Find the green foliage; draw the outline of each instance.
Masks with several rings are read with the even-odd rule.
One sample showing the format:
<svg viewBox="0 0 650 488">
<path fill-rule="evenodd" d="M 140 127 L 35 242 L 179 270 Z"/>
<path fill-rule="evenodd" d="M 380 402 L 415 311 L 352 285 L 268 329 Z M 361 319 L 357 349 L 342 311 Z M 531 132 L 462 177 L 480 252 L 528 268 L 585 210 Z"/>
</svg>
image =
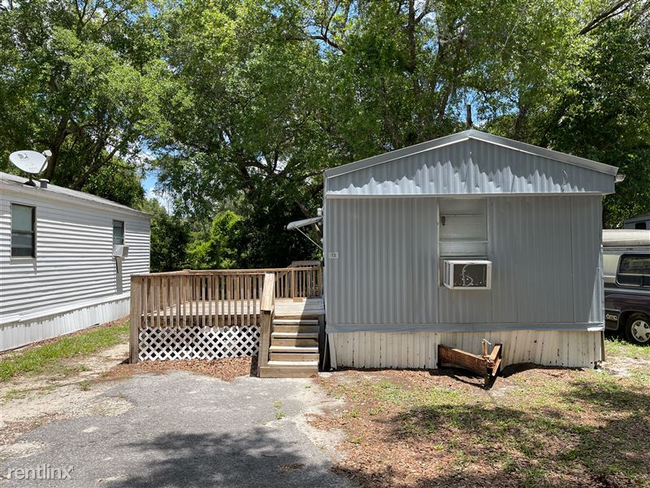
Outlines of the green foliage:
<svg viewBox="0 0 650 488">
<path fill-rule="evenodd" d="M 192 269 L 229 269 L 243 267 L 246 257 L 241 251 L 245 250 L 243 221 L 241 217 L 232 211 L 225 211 L 215 216 L 208 235 L 196 234 L 194 240 L 188 249 L 188 267 Z"/>
<path fill-rule="evenodd" d="M 118 201 L 135 199 L 122 193 L 132 192 L 128 175 L 121 180 L 127 188 L 112 194 L 107 185 L 97 182 L 105 176 L 96 174 L 106 167 L 130 165 L 133 172 L 140 164 L 139 158 L 147 116 L 146 103 L 156 88 L 155 80 L 148 77 L 146 66 L 154 56 L 159 55 L 152 26 L 153 20 L 145 2 L 138 0 L 119 0 L 107 3 L 102 0 L 88 0 L 57 2 L 38 0 L 27 2 L 5 2 L 0 10 L 0 114 L 0 170 L 10 170 L 7 159 L 8 153 L 19 149 L 51 150 L 52 156 L 44 177 L 57 184 L 79 190 L 86 187 Z"/>
<path fill-rule="evenodd" d="M 141 206 L 141 210 L 152 215 L 151 224 L 150 245 L 151 249 L 150 256 L 150 268 L 152 272 L 176 271 L 186 268 L 187 248 L 190 241 L 190 237 L 187 223 L 176 216 L 171 215 L 154 199 L 146 199 Z"/>
<path fill-rule="evenodd" d="M 650 80 L 647 75 L 650 64 L 650 31 L 643 27 L 633 28 L 622 22 L 612 22 L 601 28 L 590 50 L 581 57 L 582 71 L 548 117 L 544 121 L 540 133 L 546 139 L 540 142 L 550 144 L 556 149 L 617 166 L 620 172 L 626 175 L 626 181 L 617 185 L 616 194 L 605 198 L 604 223 L 607 227 L 619 227 L 625 219 L 639 214 L 650 212 Z"/>
<path fill-rule="evenodd" d="M 46 176 L 55 183 L 88 191 L 134 206 L 143 198 L 135 183 L 142 170 L 142 148 L 154 153 L 161 186 L 174 201 L 175 217 L 152 208 L 152 269 L 285 265 L 292 260 L 318 257 L 317 249 L 298 234 L 283 230 L 289 221 L 314 215 L 321 201 L 323 169 L 465 129 L 465 106 L 473 107 L 475 122 L 485 130 L 619 166 L 629 178 L 605 202 L 605 224 L 614 226 L 635 213 L 650 212 L 650 105 L 649 60 L 650 4 L 644 0 L 626 0 L 615 5 L 608 0 L 422 1 L 236 0 L 145 3 L 141 0 L 54 2 L 7 2 L 0 9 L 0 169 L 7 169 L 7 153 L 18 148 L 50 149 L 54 155 Z M 316 241 L 321 237 L 318 230 L 311 230 Z"/>
<path fill-rule="evenodd" d="M 90 176 L 87 182 L 81 190 L 116 202 L 134 208 L 138 208 L 143 203 L 145 194 L 140 181 L 140 177 L 131 167 L 123 166 L 118 162 L 114 162 L 99 169 Z"/>
</svg>

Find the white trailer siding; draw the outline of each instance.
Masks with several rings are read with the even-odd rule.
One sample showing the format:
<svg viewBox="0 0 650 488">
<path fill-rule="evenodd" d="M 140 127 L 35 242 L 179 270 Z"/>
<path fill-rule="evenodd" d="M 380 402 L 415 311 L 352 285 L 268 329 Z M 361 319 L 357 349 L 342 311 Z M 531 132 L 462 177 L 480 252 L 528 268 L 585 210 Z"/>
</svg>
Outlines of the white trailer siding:
<svg viewBox="0 0 650 488">
<path fill-rule="evenodd" d="M 149 271 L 149 219 L 147 215 L 89 195 L 92 199 L 77 198 L 75 194 L 64 194 L 56 192 L 57 187 L 45 189 L 27 187 L 4 180 L 0 203 L 0 351 L 118 318 L 128 314 L 128 300 L 131 274 Z M 31 206 L 36 209 L 36 258 L 17 258 L 11 256 L 11 207 L 13 203 Z M 117 282 L 116 260 L 113 256 L 113 220 L 123 221 L 125 228 L 125 245 L 129 247 L 129 255 L 123 260 L 121 284 Z"/>
<path fill-rule="evenodd" d="M 549 366 L 572 367 L 594 367 L 602 356 L 602 343 L 601 332 L 576 332 L 517 330 L 511 331 L 477 332 L 395 332 L 391 333 L 371 332 L 334 333 L 328 334 L 332 367 L 433 369 L 437 367 L 438 358 L 437 353 L 439 344 L 480 354 L 483 338 L 494 344 L 502 343 L 503 367 L 513 364 L 530 363 Z"/>
</svg>

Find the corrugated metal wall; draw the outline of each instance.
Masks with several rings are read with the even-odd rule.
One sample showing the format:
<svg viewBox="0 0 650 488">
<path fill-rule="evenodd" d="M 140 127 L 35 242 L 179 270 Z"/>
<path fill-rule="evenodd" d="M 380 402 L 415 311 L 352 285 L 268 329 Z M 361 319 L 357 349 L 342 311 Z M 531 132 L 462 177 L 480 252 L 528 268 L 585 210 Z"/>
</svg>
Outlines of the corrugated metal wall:
<svg viewBox="0 0 650 488">
<path fill-rule="evenodd" d="M 503 367 L 511 364 L 530 363 L 551 366 L 576 367 L 594 367 L 596 363 L 601 360 L 601 332 L 567 332 L 522 330 L 520 331 L 480 332 L 422 332 L 400 333 L 358 332 L 328 334 L 333 367 L 433 369 L 437 367 L 437 345 L 442 344 L 477 354 L 481 354 L 483 338 L 494 344 L 503 343 Z"/>
<path fill-rule="evenodd" d="M 25 313 L 31 314 L 89 299 L 115 296 L 117 292 L 115 261 L 112 255 L 112 229 L 113 219 L 125 221 L 125 245 L 130 247 L 129 255 L 123 262 L 123 292 L 128 294 L 130 287 L 130 274 L 149 271 L 149 221 L 147 217 L 120 211 L 62 202 L 27 194 L 14 194 L 4 193 L 0 199 L 0 320 L 10 323 Z M 37 260 L 12 259 L 10 255 L 11 227 L 10 203 L 21 203 L 36 207 L 36 238 Z"/>
<path fill-rule="evenodd" d="M 32 321 L 27 320 L 16 323 L 11 323 L 0 328 L 0 350 L 10 349 L 77 331 L 94 325 L 113 321 L 129 314 L 129 295 L 122 295 L 121 298 L 108 300 L 104 299 L 99 303 L 83 305 L 79 308 L 61 312 L 54 315 L 40 318 Z"/>
<path fill-rule="evenodd" d="M 410 198 L 387 198 L 327 199 L 325 211 L 325 292 L 328 332 L 417 330 L 460 331 L 534 329 L 580 330 L 597 329 L 603 327 L 603 295 L 600 259 L 600 228 L 601 196 L 554 196 L 506 197 L 488 198 L 488 257 L 493 263 L 492 290 L 449 290 L 440 284 L 438 254 L 438 199 L 432 197 Z M 338 259 L 331 259 L 329 252 L 338 252 Z"/>
<path fill-rule="evenodd" d="M 501 194 L 580 193 L 589 192 L 614 193 L 614 176 L 608 174 L 475 139 L 468 139 L 463 141 L 407 156 L 384 163 L 327 178 L 326 196 L 375 195 L 440 195 L 463 194 Z"/>
</svg>

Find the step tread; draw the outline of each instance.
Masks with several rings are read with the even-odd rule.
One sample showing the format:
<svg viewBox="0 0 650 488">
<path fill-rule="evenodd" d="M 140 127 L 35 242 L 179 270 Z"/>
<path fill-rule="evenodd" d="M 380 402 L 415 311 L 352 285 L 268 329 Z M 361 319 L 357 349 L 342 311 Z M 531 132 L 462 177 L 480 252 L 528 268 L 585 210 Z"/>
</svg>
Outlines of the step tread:
<svg viewBox="0 0 650 488">
<path fill-rule="evenodd" d="M 300 368 L 318 368 L 318 361 L 288 361 L 274 360 L 270 360 L 267 364 L 267 366 L 295 367 Z"/>
<path fill-rule="evenodd" d="M 319 334 L 316 332 L 284 332 L 274 331 L 270 336 L 277 338 L 287 338 L 292 339 L 290 338 L 307 339 L 318 339 Z"/>
<path fill-rule="evenodd" d="M 318 362 L 320 359 L 320 355 L 317 353 L 307 353 L 305 354 L 292 352 L 292 353 L 271 352 L 269 356 L 271 361 L 280 361 L 305 362 L 314 361 Z"/>
<path fill-rule="evenodd" d="M 323 314 L 306 314 L 298 316 L 291 314 L 279 312 L 276 311 L 274 321 L 281 320 L 295 320 L 303 322 L 304 321 L 313 320 L 317 321 Z"/>
<path fill-rule="evenodd" d="M 276 325 L 319 325 L 319 321 L 315 319 L 306 319 L 297 318 L 293 319 L 276 319 L 272 322 Z"/>
<path fill-rule="evenodd" d="M 283 346 L 271 345 L 268 351 L 275 352 L 286 352 L 307 353 L 318 353 L 320 349 L 316 346 Z"/>
<path fill-rule="evenodd" d="M 316 326 L 306 325 L 280 325 L 276 324 L 272 327 L 274 332 L 289 332 L 293 333 L 298 332 L 319 333 L 320 329 Z"/>
</svg>

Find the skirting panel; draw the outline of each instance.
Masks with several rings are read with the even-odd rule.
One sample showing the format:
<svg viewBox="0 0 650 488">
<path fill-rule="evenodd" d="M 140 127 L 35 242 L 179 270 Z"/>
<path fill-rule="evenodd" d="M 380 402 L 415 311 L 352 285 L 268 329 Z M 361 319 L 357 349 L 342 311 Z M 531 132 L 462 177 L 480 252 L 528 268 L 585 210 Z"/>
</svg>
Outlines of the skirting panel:
<svg viewBox="0 0 650 488">
<path fill-rule="evenodd" d="M 259 348 L 260 327 L 256 325 L 250 326 L 208 327 L 149 327 L 141 328 L 139 332 L 139 360 L 151 360 L 216 359 L 247 356 L 256 356 Z"/>
<path fill-rule="evenodd" d="M 438 345 L 442 344 L 477 354 L 481 354 L 483 338 L 493 344 L 503 343 L 503 365 L 523 363 L 532 363 L 541 365 L 571 367 L 593 367 L 602 357 L 601 332 L 522 331 L 476 332 L 459 333 L 441 332 L 385 333 L 373 332 L 332 333 L 328 335 L 333 367 L 376 368 L 435 369 L 438 361 L 437 353 Z"/>
<path fill-rule="evenodd" d="M 116 320 L 129 314 L 129 298 L 121 300 L 114 300 L 88 306 L 40 319 L 29 321 L 11 323 L 0 327 L 0 351 L 20 347 L 35 342 L 52 338 L 87 328 L 95 325 L 102 324 Z"/>
</svg>

